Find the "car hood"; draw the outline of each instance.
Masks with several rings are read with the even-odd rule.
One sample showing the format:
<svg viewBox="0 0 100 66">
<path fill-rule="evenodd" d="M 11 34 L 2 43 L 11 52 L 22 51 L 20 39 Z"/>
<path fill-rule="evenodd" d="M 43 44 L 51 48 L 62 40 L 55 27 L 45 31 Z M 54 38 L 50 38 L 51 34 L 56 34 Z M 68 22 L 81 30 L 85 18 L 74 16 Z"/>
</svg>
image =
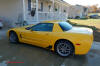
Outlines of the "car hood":
<svg viewBox="0 0 100 66">
<path fill-rule="evenodd" d="M 93 34 L 93 30 L 89 28 L 81 27 L 74 27 L 70 30 L 65 32 L 74 33 L 88 34 Z"/>
</svg>

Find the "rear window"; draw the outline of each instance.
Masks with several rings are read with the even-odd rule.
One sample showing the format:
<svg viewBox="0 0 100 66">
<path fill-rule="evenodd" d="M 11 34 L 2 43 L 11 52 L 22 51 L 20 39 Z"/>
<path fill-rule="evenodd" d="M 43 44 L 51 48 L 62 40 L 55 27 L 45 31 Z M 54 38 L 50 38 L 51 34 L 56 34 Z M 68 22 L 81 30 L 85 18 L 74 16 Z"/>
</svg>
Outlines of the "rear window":
<svg viewBox="0 0 100 66">
<path fill-rule="evenodd" d="M 35 31 L 45 31 L 52 32 L 53 28 L 53 23 L 40 23 L 32 27 L 32 30 Z"/>
<path fill-rule="evenodd" d="M 72 29 L 72 25 L 67 22 L 60 22 L 59 24 L 63 31 L 67 31 L 71 29 Z"/>
</svg>

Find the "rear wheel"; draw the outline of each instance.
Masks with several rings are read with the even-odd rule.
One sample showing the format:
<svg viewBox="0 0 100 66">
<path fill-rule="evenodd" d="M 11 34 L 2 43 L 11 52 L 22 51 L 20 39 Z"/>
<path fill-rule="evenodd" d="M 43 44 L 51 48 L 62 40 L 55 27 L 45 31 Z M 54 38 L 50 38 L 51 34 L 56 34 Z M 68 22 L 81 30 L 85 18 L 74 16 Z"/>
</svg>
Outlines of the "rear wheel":
<svg viewBox="0 0 100 66">
<path fill-rule="evenodd" d="M 10 42 L 13 43 L 18 43 L 18 37 L 16 33 L 14 32 L 10 32 L 9 39 Z"/>
<path fill-rule="evenodd" d="M 61 41 L 56 42 L 55 49 L 56 53 L 61 56 L 66 57 L 71 55 L 72 53 L 73 55 L 74 49 L 71 43 L 67 41 L 63 40 L 59 40 Z"/>
</svg>

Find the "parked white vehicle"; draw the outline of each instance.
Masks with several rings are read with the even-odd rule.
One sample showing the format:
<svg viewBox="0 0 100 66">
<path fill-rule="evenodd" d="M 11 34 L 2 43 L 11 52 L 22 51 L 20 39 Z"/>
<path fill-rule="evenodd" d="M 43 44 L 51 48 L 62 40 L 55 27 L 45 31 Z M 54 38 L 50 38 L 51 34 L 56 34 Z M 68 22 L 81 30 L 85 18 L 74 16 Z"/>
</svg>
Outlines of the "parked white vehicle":
<svg viewBox="0 0 100 66">
<path fill-rule="evenodd" d="M 1 19 L 0 22 L 0 29 L 3 28 L 3 24 Z"/>
</svg>

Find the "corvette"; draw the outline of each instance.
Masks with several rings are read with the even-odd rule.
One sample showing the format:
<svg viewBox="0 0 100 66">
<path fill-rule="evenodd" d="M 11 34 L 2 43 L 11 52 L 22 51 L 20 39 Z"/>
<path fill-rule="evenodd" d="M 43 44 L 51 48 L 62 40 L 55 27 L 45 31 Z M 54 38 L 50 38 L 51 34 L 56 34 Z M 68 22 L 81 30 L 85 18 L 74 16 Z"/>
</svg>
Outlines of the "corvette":
<svg viewBox="0 0 100 66">
<path fill-rule="evenodd" d="M 39 46 L 40 47 L 49 49 L 55 52 L 59 55 L 65 57 L 69 56 L 73 54 L 79 55 L 83 55 L 88 53 L 92 45 L 93 39 L 93 30 L 89 28 L 81 27 L 75 27 L 68 23 L 69 22 L 59 21 L 45 21 L 40 23 L 39 23 L 35 25 L 31 25 L 17 28 L 15 28 L 8 30 L 8 34 L 9 40 L 11 43 L 15 43 L 19 42 L 24 43 L 31 44 L 35 46 Z"/>
</svg>

